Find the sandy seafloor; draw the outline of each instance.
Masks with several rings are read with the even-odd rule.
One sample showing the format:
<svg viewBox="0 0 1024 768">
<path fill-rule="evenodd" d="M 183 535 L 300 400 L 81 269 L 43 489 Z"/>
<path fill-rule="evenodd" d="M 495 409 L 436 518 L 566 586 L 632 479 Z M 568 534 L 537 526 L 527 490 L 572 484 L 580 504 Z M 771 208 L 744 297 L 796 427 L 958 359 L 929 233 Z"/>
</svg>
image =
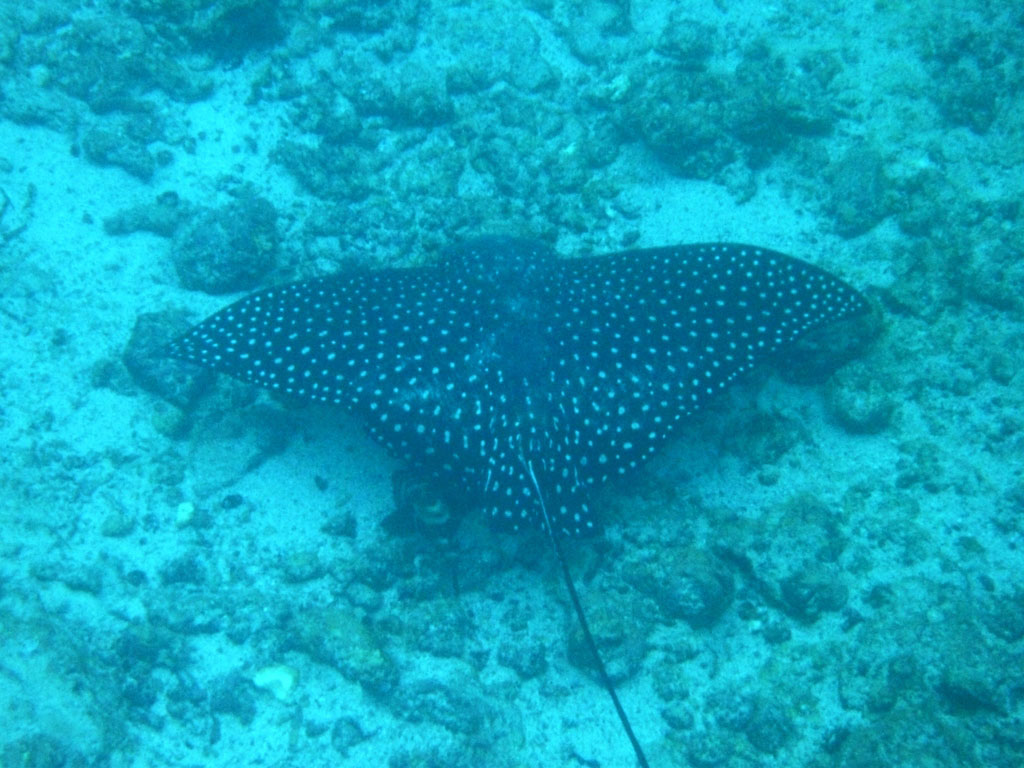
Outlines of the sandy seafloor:
<svg viewBox="0 0 1024 768">
<path fill-rule="evenodd" d="M 220 378 L 186 400 L 125 359 L 140 315 L 164 338 L 252 288 L 336 270 L 349 260 L 398 266 L 429 261 L 444 244 L 487 232 L 541 237 L 569 255 L 718 239 L 769 245 L 832 269 L 872 297 L 881 332 L 838 372 L 810 378 L 765 373 L 734 391 L 634 477 L 598 496 L 606 538 L 570 545 L 571 564 L 620 694 L 652 766 L 1007 766 L 1024 764 L 1024 481 L 1021 470 L 1024 381 L 1024 14 L 1016 3 L 946 2 L 444 2 L 124 2 L 21 4 L 3 1 L 0 40 L 0 329 L 0 764 L 6 766 L 631 766 L 634 759 L 605 694 L 589 671 L 559 573 L 540 535 L 499 536 L 471 516 L 449 540 L 379 525 L 392 510 L 391 461 L 344 413 L 280 401 Z M 190 254 L 262 198 L 273 213 L 264 237 L 230 241 L 238 259 L 266 259 L 256 274 L 219 286 L 185 275 Z"/>
</svg>

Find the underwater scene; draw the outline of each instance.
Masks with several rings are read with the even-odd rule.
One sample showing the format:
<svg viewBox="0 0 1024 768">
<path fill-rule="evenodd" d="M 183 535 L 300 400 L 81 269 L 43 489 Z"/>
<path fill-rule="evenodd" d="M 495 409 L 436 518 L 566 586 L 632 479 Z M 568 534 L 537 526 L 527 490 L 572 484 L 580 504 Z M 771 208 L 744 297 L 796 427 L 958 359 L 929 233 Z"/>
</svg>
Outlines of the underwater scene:
<svg viewBox="0 0 1024 768">
<path fill-rule="evenodd" d="M 1009 768 L 1024 764 L 1024 10 L 1020 2 L 741 0 L 97 0 L 0 3 L 0 768 L 286 767 L 486 768 L 889 768 Z"/>
</svg>

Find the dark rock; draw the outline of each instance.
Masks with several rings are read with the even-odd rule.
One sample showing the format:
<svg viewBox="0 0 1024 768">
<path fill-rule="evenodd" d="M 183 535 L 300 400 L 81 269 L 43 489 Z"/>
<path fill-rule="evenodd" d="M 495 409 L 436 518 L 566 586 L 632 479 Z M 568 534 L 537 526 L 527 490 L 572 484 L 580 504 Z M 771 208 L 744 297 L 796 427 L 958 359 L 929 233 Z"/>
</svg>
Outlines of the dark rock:
<svg viewBox="0 0 1024 768">
<path fill-rule="evenodd" d="M 121 691 L 122 698 L 129 707 L 144 710 L 148 709 L 157 701 L 160 691 L 159 687 L 151 677 L 140 680 L 129 679 L 124 681 Z"/>
<path fill-rule="evenodd" d="M 112 235 L 128 234 L 140 231 L 147 231 L 166 237 L 172 236 L 180 223 L 191 211 L 191 207 L 180 200 L 174 192 L 166 192 L 157 197 L 155 201 L 135 206 L 119 212 L 103 221 L 105 232 Z"/>
<path fill-rule="evenodd" d="M 855 434 L 876 434 L 889 426 L 895 406 L 895 399 L 890 389 L 892 379 L 886 379 L 861 362 L 856 362 L 838 371 L 830 380 L 825 392 L 825 402 L 831 416 L 846 430 Z"/>
<path fill-rule="evenodd" d="M 985 134 L 994 122 L 998 111 L 998 96 L 1008 87 L 1001 79 L 999 67 L 980 67 L 974 59 L 963 59 L 943 72 L 937 81 L 933 99 L 944 117 L 954 125 L 968 127 L 977 134 Z"/>
<path fill-rule="evenodd" d="M 329 19 L 332 25 L 343 30 L 362 33 L 383 32 L 391 28 L 416 21 L 420 3 L 416 0 L 398 0 L 394 2 L 381 3 L 377 0 L 325 0 L 317 6 Z"/>
<path fill-rule="evenodd" d="M 689 732 L 684 740 L 686 762 L 680 761 L 678 765 L 689 765 L 695 768 L 719 768 L 730 764 L 734 754 L 737 750 L 736 736 L 730 733 L 720 732 L 716 729 L 708 730 L 701 730 Z"/>
<path fill-rule="evenodd" d="M 675 172 L 685 177 L 704 179 L 713 177 L 736 159 L 738 148 L 725 131 L 722 101 L 729 86 L 721 76 L 648 63 L 622 77 L 628 77 L 628 84 L 621 85 L 622 97 L 613 97 L 622 102 L 618 109 L 620 123 L 627 131 L 640 139 Z"/>
<path fill-rule="evenodd" d="M 366 740 L 370 735 L 354 717 L 343 717 L 336 720 L 330 729 L 330 742 L 332 747 L 343 756 L 347 755 L 350 749 Z"/>
<path fill-rule="evenodd" d="M 936 689 L 953 714 L 968 715 L 980 712 L 1002 713 L 1004 709 L 999 702 L 997 692 L 994 686 L 982 677 L 965 674 L 961 670 L 947 669 Z"/>
<path fill-rule="evenodd" d="M 257 705 L 251 681 L 236 672 L 229 675 L 214 683 L 210 698 L 210 705 L 211 711 L 217 714 L 229 714 L 235 716 L 244 725 L 250 725 L 256 716 Z"/>
<path fill-rule="evenodd" d="M 658 40 L 656 48 L 659 53 L 674 59 L 687 68 L 692 69 L 701 68 L 714 51 L 715 29 L 691 16 L 684 7 L 675 7 L 670 14 L 667 23 Z"/>
<path fill-rule="evenodd" d="M 281 559 L 280 566 L 283 580 L 287 583 L 302 583 L 317 579 L 324 575 L 325 569 L 316 550 L 300 550 L 286 553 Z"/>
<path fill-rule="evenodd" d="M 988 363 L 988 372 L 993 381 L 1004 386 L 1008 385 L 1016 375 L 1018 369 L 1018 365 L 1015 357 L 999 352 L 994 352 Z"/>
<path fill-rule="evenodd" d="M 1024 639 L 1024 589 L 1014 588 L 1010 594 L 987 600 L 983 608 L 982 621 L 988 631 L 1005 642 L 1014 643 Z"/>
<path fill-rule="evenodd" d="M 756 467 L 760 470 L 767 470 L 782 458 L 786 453 L 806 439 L 806 430 L 799 420 L 788 417 L 780 413 L 759 411 L 751 413 L 741 413 L 727 417 L 737 422 L 735 427 L 726 431 L 722 438 L 723 448 L 741 458 L 752 467 Z M 771 474 L 767 473 L 764 477 L 765 484 L 772 484 Z"/>
<path fill-rule="evenodd" d="M 745 730 L 745 734 L 751 745 L 761 752 L 769 754 L 775 754 L 791 739 L 795 731 L 794 723 L 776 707 L 761 701 L 757 706 L 753 715 Z"/>
<path fill-rule="evenodd" d="M 204 583 L 206 579 L 206 569 L 199 557 L 193 554 L 178 557 L 164 565 L 160 570 L 161 581 L 165 585 L 184 584 L 196 586 Z"/>
<path fill-rule="evenodd" d="M 439 725 L 456 734 L 475 735 L 482 733 L 483 729 L 499 719 L 499 712 L 481 684 L 474 678 L 464 675 L 453 675 L 448 680 L 434 679 L 419 680 L 405 687 L 401 699 L 393 702 L 402 716 L 412 722 L 430 722 Z"/>
<path fill-rule="evenodd" d="M 270 0 L 219 0 L 199 6 L 192 21 L 182 27 L 199 49 L 229 64 L 238 64 L 248 52 L 267 48 L 283 39 L 285 31 L 278 14 L 279 4 Z"/>
<path fill-rule="evenodd" d="M 544 672 L 547 667 L 545 647 L 539 643 L 525 643 L 519 640 L 502 643 L 498 650 L 498 662 L 504 666 L 512 669 L 524 680 L 536 677 Z"/>
<path fill-rule="evenodd" d="M 789 641 L 792 636 L 792 632 L 788 625 L 775 621 L 771 621 L 766 624 L 762 631 L 762 635 L 767 643 L 771 645 L 777 645 Z"/>
<path fill-rule="evenodd" d="M 121 126 L 111 128 L 104 126 L 98 126 L 89 130 L 82 138 L 82 147 L 89 160 L 100 165 L 111 165 L 123 168 L 129 173 L 145 181 L 152 177 L 156 167 L 156 161 L 143 142 L 133 137 Z"/>
<path fill-rule="evenodd" d="M 594 639 L 603 658 L 609 677 L 618 682 L 631 678 L 640 670 L 647 649 L 647 637 L 651 629 L 651 620 L 641 607 L 640 600 L 607 595 L 601 602 L 589 602 L 587 609 L 588 620 Z M 568 660 L 572 665 L 597 677 L 597 668 L 592 653 L 575 616 L 573 614 L 568 635 Z"/>
<path fill-rule="evenodd" d="M 715 720 L 721 727 L 732 731 L 741 732 L 748 728 L 754 717 L 756 702 L 752 694 L 736 689 L 730 689 L 714 693 L 710 698 L 710 703 L 715 714 Z"/>
<path fill-rule="evenodd" d="M 829 193 L 827 208 L 833 219 L 837 233 L 844 237 L 850 238 L 867 232 L 893 211 L 888 190 L 889 184 L 885 171 L 885 161 L 878 151 L 867 145 L 857 144 L 848 150 L 825 170 Z"/>
<path fill-rule="evenodd" d="M 675 730 L 683 731 L 693 729 L 695 722 L 695 718 L 692 704 L 684 702 L 673 702 L 661 710 L 662 716 L 670 727 Z"/>
<path fill-rule="evenodd" d="M 172 245 L 172 258 L 181 283 L 186 288 L 215 294 L 253 289 L 262 277 L 274 266 L 279 244 L 276 209 L 266 200 L 255 195 L 234 201 L 218 209 L 205 209 L 179 228 Z"/>
<path fill-rule="evenodd" d="M 787 614 L 803 621 L 815 621 L 822 613 L 839 611 L 848 601 L 848 588 L 839 581 L 837 577 L 825 570 L 811 568 L 788 577 L 779 584 L 779 594 Z"/>
<path fill-rule="evenodd" d="M 626 131 L 637 136 L 673 170 L 683 176 L 697 178 L 723 178 L 727 169 L 738 159 L 751 169 L 765 166 L 769 159 L 799 138 L 827 134 L 836 118 L 823 84 L 798 68 L 791 67 L 764 43 L 748 46 L 733 73 L 714 72 L 693 63 L 704 53 L 694 41 L 687 58 L 676 61 L 647 61 L 622 72 L 608 89 L 608 98 L 616 107 L 618 120 Z"/>
<path fill-rule="evenodd" d="M 161 397 L 179 408 L 187 408 L 209 387 L 214 377 L 210 371 L 193 366 L 187 367 L 167 355 L 167 345 L 174 336 L 184 332 L 190 325 L 186 314 L 182 312 L 143 313 L 137 319 L 130 338 L 122 354 L 122 361 L 135 383 L 141 388 Z"/>
<path fill-rule="evenodd" d="M 30 571 L 35 578 L 41 581 L 54 581 L 62 583 L 70 590 L 96 595 L 102 590 L 102 584 L 103 570 L 93 566 L 70 568 L 56 562 L 36 562 L 30 567 Z"/>
<path fill-rule="evenodd" d="M 143 626 L 131 627 L 123 631 L 113 642 L 113 651 L 123 668 L 151 668 L 159 663 L 167 663 L 171 650 L 171 640 L 169 634 L 166 630 L 160 630 L 148 625 Z"/>
<path fill-rule="evenodd" d="M 406 643 L 417 650 L 436 656 L 457 658 L 463 656 L 469 628 L 464 613 L 448 600 L 438 598 L 423 600 L 405 612 L 404 634 Z"/>
<path fill-rule="evenodd" d="M 288 647 L 304 652 L 317 661 L 335 668 L 348 679 L 360 683 L 368 692 L 387 697 L 395 688 L 399 675 L 397 667 L 385 652 L 380 639 L 374 630 L 353 611 L 337 605 L 304 611 L 291 618 L 291 627 L 287 633 Z"/>
<path fill-rule="evenodd" d="M 357 524 L 355 516 L 349 510 L 343 510 L 330 515 L 321 526 L 321 531 L 331 536 L 349 538 L 355 538 L 357 531 Z"/>
<path fill-rule="evenodd" d="M 642 593 L 654 599 L 666 619 L 683 619 L 694 628 L 712 626 L 730 605 L 734 594 L 733 576 L 713 555 L 695 548 L 672 549 L 666 555 L 626 566 L 624 578 Z"/>
<path fill-rule="evenodd" d="M 723 103 L 725 131 L 742 143 L 747 163 L 752 169 L 764 166 L 772 155 L 791 145 L 797 137 L 826 135 L 836 119 L 834 109 L 822 84 L 800 68 L 792 66 L 763 40 L 747 47 L 729 83 L 729 90 Z"/>
</svg>

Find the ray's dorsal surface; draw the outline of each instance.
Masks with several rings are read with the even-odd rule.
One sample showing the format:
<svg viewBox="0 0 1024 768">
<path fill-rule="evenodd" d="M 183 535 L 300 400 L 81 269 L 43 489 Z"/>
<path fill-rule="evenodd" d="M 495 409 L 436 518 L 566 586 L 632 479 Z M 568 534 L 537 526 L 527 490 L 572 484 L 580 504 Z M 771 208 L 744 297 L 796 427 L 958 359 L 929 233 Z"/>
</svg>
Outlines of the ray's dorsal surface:
<svg viewBox="0 0 1024 768">
<path fill-rule="evenodd" d="M 586 502 L 589 488 L 643 464 L 680 423 L 735 379 L 812 329 L 868 309 L 863 295 L 842 280 L 806 262 L 764 248 L 728 243 L 710 243 L 637 250 L 577 259 L 560 259 L 542 243 L 508 238 L 485 238 L 454 246 L 436 266 L 358 271 L 255 292 L 208 318 L 172 345 L 176 356 L 294 396 L 342 406 L 364 419 L 372 436 L 406 462 L 467 493 L 492 519 L 510 528 L 546 525 L 537 496 L 540 490 L 554 534 L 585 535 L 599 528 Z"/>
<path fill-rule="evenodd" d="M 564 261 L 543 244 L 507 238 L 487 238 L 452 247 L 437 266 L 355 272 L 256 292 L 213 315 L 173 344 L 171 354 L 275 390 L 344 407 L 364 418 L 371 434 L 407 463 L 466 493 L 495 520 L 514 529 L 535 525 L 547 531 L 588 646 L 641 768 L 649 765 L 594 641 L 558 538 L 593 533 L 598 528 L 587 505 L 587 489 L 643 463 L 680 422 L 742 374 L 818 326 L 867 310 L 867 302 L 854 288 L 819 268 L 768 249 L 723 242 L 631 251 Z"/>
</svg>

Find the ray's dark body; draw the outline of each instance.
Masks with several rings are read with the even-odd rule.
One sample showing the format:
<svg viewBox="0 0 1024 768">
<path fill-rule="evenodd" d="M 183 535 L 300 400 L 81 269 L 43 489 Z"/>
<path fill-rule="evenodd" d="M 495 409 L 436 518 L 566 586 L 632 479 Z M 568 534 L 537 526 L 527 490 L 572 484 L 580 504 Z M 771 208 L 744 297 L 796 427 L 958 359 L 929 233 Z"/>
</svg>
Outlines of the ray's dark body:
<svg viewBox="0 0 1024 768">
<path fill-rule="evenodd" d="M 513 529 L 544 524 L 538 502 L 538 485 L 556 534 L 584 535 L 598 529 L 587 503 L 588 488 L 642 464 L 682 421 L 746 371 L 816 327 L 866 310 L 865 299 L 845 282 L 810 264 L 766 249 L 723 242 L 630 251 L 588 258 L 560 259 L 543 244 L 507 238 L 485 238 L 454 247 L 434 266 L 356 272 L 255 292 L 203 321 L 175 344 L 174 355 L 275 390 L 344 407 L 362 417 L 372 435 L 403 460 L 464 493 L 498 523 Z"/>
</svg>

